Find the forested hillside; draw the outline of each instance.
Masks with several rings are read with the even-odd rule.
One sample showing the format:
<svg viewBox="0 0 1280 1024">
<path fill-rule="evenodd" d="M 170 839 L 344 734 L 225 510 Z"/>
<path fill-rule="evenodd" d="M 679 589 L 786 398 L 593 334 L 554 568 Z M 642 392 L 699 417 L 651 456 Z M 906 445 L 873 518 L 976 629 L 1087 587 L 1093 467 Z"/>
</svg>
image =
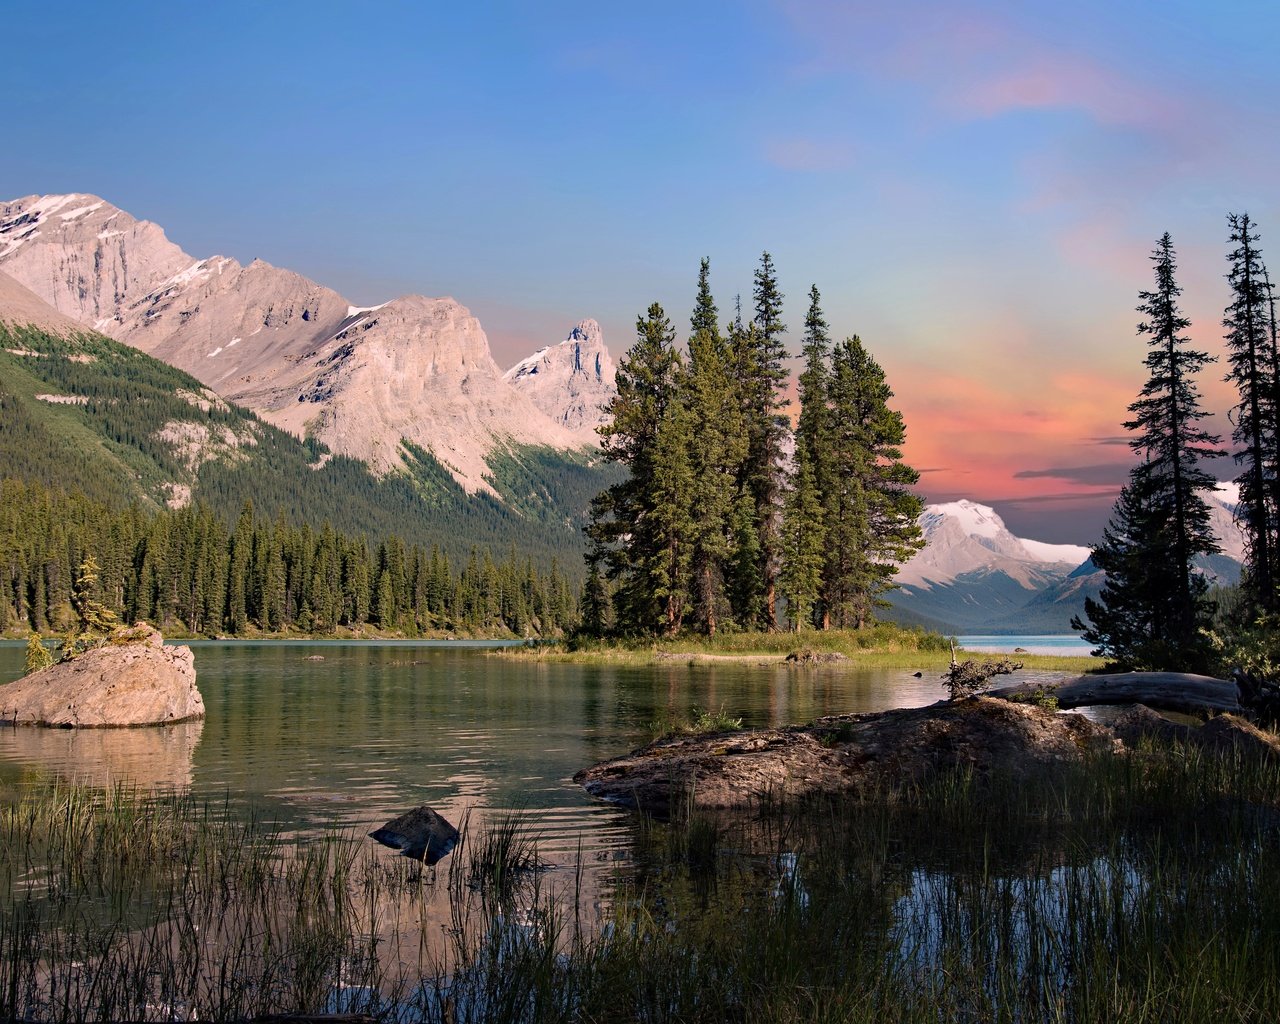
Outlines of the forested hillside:
<svg viewBox="0 0 1280 1024">
<path fill-rule="evenodd" d="M 493 459 L 489 482 L 497 493 L 468 495 L 428 451 L 406 445 L 409 469 L 378 478 L 360 461 L 331 454 L 315 441 L 302 442 L 222 399 L 185 373 L 97 334 L 63 338 L 34 329 L 0 327 L 0 477 L 85 496 L 118 512 L 131 505 L 139 518 L 194 502 L 229 530 L 249 497 L 260 514 L 289 527 L 329 528 L 376 546 L 393 535 L 428 551 L 434 545 L 457 566 L 475 549 L 502 554 L 514 547 L 540 571 L 548 571 L 554 559 L 578 577 L 582 544 L 581 527 L 590 497 L 618 473 L 590 456 L 512 445 Z"/>
</svg>

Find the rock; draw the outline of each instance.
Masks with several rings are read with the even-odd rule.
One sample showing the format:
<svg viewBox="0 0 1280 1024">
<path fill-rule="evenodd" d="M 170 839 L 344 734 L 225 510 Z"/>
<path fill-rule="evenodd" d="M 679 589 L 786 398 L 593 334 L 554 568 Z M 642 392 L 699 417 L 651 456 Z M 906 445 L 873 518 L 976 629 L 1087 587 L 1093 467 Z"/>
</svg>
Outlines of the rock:
<svg viewBox="0 0 1280 1024">
<path fill-rule="evenodd" d="M 996 770 L 1023 773 L 1043 766 L 1078 761 L 1090 750 L 1118 748 L 1111 730 L 1077 715 L 1061 715 L 1036 707 L 979 697 L 964 701 L 944 702 L 927 707 L 824 719 L 807 726 L 700 737 L 666 738 L 625 756 L 580 771 L 574 779 L 594 796 L 663 817 L 687 798 L 699 809 L 736 809 L 749 807 L 767 795 L 795 797 L 846 792 L 883 785 L 908 786 L 960 767 L 984 773 Z"/>
<path fill-rule="evenodd" d="M 401 855 L 422 861 L 428 866 L 434 865 L 456 847 L 459 837 L 459 831 L 442 816 L 425 804 L 387 822 L 388 823 L 368 835 L 381 844 L 400 851 Z"/>
<path fill-rule="evenodd" d="M 159 725 L 203 718 L 206 710 L 196 682 L 193 652 L 186 646 L 163 647 L 161 633 L 143 624 L 120 634 L 130 636 L 128 641 L 109 643 L 0 687 L 0 718 L 21 725 L 64 727 L 109 727 Z"/>
<path fill-rule="evenodd" d="M 1280 758 L 1280 738 L 1231 713 L 1222 714 L 1199 726 L 1183 724 L 1171 721 L 1145 705 L 1137 705 L 1115 720 L 1112 726 L 1117 736 L 1131 749 L 1146 737 L 1162 742 L 1178 742 L 1221 752 L 1230 752 L 1267 758 Z"/>
</svg>

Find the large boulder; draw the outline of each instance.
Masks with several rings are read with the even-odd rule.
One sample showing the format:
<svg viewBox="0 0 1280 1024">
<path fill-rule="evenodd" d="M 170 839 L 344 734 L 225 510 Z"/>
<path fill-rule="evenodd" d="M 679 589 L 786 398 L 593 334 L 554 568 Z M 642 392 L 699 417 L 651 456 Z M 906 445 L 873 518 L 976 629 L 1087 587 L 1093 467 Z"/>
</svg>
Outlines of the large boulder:
<svg viewBox="0 0 1280 1024">
<path fill-rule="evenodd" d="M 70 728 L 160 725 L 203 718 L 206 710 L 196 684 L 193 653 L 188 646 L 163 646 L 161 634 L 147 626 L 119 632 L 113 641 L 0 687 L 0 719 L 11 724 Z"/>
</svg>

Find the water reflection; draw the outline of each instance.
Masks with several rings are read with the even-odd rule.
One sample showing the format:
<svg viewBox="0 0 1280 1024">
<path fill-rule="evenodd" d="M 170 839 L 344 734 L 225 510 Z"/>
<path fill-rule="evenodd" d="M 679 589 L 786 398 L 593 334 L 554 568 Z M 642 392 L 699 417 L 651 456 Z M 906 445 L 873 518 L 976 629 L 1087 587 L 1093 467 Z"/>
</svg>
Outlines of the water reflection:
<svg viewBox="0 0 1280 1024">
<path fill-rule="evenodd" d="M 543 858 L 566 864 L 581 854 L 590 862 L 612 862 L 625 844 L 626 812 L 596 804 L 571 778 L 584 766 L 625 753 L 649 739 L 653 721 L 688 718 L 694 706 L 741 717 L 748 728 L 801 722 L 825 715 L 929 704 L 943 695 L 935 672 L 916 680 L 911 671 L 853 670 L 843 666 L 796 669 L 773 664 L 665 664 L 623 666 L 535 662 L 453 645 L 358 643 L 234 642 L 193 644 L 207 718 L 184 747 L 171 735 L 144 729 L 117 736 L 72 733 L 0 735 L 0 783 L 23 784 L 31 769 L 106 783 L 131 773 L 142 786 L 161 782 L 277 821 L 290 831 L 315 834 L 335 826 L 366 832 L 417 805 L 428 804 L 456 823 L 465 813 L 517 811 L 538 840 Z M 20 675 L 23 648 L 0 644 L 0 681 Z M 156 749 L 154 756 L 108 757 L 107 748 L 131 743 Z"/>
<path fill-rule="evenodd" d="M 0 728 L 0 758 L 15 761 L 67 782 L 99 788 L 111 788 L 118 785 L 135 786 L 145 790 L 188 791 L 193 784 L 195 755 L 204 727 L 203 720 L 145 728 L 57 729 L 21 726 Z"/>
</svg>

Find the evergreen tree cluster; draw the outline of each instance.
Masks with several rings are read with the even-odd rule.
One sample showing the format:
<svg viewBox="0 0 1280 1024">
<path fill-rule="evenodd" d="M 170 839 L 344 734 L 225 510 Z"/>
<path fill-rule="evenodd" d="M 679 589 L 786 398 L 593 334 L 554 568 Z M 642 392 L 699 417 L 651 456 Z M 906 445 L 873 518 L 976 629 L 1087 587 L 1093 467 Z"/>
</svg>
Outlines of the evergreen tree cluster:
<svg viewBox="0 0 1280 1024">
<path fill-rule="evenodd" d="M 917 522 L 923 503 L 909 489 L 919 476 L 901 460 L 905 429 L 882 370 L 856 336 L 832 347 L 816 287 L 812 288 L 804 335 L 806 366 L 800 381 L 800 416 L 793 436 L 787 411 L 783 303 L 771 257 L 764 253 L 754 277 L 753 314 L 745 324 L 740 309 L 724 329 L 710 286 L 709 260 L 701 263 L 687 344 L 677 347 L 675 330 L 661 305 L 653 304 L 637 322 L 637 341 L 620 361 L 610 423 L 600 429 L 606 458 L 626 468 L 627 476 L 595 497 L 592 507 L 583 608 L 584 632 L 670 636 L 683 630 L 775 629 L 785 625 L 780 603 L 792 628 L 866 626 L 901 563 L 923 544 Z M 786 450 L 794 435 L 794 458 Z"/>
<path fill-rule="evenodd" d="M 65 630 L 92 608 L 127 622 L 146 620 L 161 628 L 194 634 L 241 636 L 293 631 L 316 634 L 373 629 L 411 636 L 445 633 L 492 636 L 556 636 L 575 625 L 578 612 L 576 587 L 553 561 L 545 572 L 512 551 L 500 561 L 473 549 L 464 562 L 454 562 L 437 546 L 408 545 L 394 534 L 374 546 L 363 536 L 338 532 L 327 521 L 318 529 L 256 514 L 248 502 L 232 525 L 203 503 L 156 512 L 136 503 L 122 508 L 77 495 L 9 478 L 0 483 L 0 632 Z M 83 574 L 83 564 L 96 565 L 91 578 Z"/>
<path fill-rule="evenodd" d="M 1223 455 L 1220 438 L 1204 428 L 1195 376 L 1216 358 L 1189 346 L 1189 320 L 1180 312 L 1175 253 L 1168 232 L 1159 239 L 1151 257 L 1155 273 L 1155 290 L 1140 292 L 1138 334 L 1147 336 L 1149 380 L 1130 409 L 1131 446 L 1140 457 L 1119 497 L 1102 543 L 1093 550 L 1093 562 L 1108 575 L 1099 600 L 1086 599 L 1084 621 L 1078 617 L 1072 623 L 1105 656 L 1129 668 L 1204 671 L 1212 667 L 1211 632 L 1215 609 L 1195 560 L 1219 552 L 1203 494 L 1217 482 L 1199 463 Z M 1240 399 L 1230 415 L 1240 497 L 1236 515 L 1247 541 L 1240 599 L 1234 602 L 1235 628 L 1252 628 L 1280 610 L 1280 360 L 1272 286 L 1258 246 L 1259 235 L 1248 214 L 1230 214 L 1229 283 L 1232 295 L 1223 320 L 1229 367 L 1224 379 L 1235 384 Z"/>
</svg>

